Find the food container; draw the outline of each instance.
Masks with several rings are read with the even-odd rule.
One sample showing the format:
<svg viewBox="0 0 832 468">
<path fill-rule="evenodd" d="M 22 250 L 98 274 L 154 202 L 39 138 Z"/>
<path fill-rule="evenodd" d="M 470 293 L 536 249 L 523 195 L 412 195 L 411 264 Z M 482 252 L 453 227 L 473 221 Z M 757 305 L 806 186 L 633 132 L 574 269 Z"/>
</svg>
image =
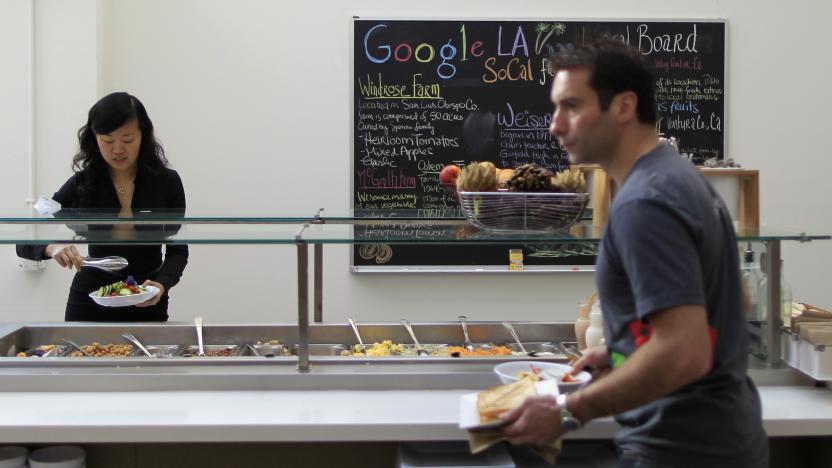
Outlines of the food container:
<svg viewBox="0 0 832 468">
<path fill-rule="evenodd" d="M 283 344 L 253 344 L 248 346 L 253 356 L 270 357 L 286 356 L 290 355 L 289 351 Z"/>
<path fill-rule="evenodd" d="M 342 352 L 346 351 L 348 347 L 341 344 L 309 344 L 309 356 L 341 356 Z M 296 343 L 292 348 L 292 354 L 297 355 L 299 346 Z"/>
<path fill-rule="evenodd" d="M 537 356 L 544 357 L 566 357 L 560 353 L 556 345 L 550 342 L 529 342 L 523 344 L 527 352 L 531 353 L 534 352 Z M 514 343 L 509 343 L 504 345 L 513 351 L 512 352 L 520 355 L 524 355 L 518 344 Z"/>
<path fill-rule="evenodd" d="M 816 380 L 821 380 L 825 381 L 832 380 L 832 346 L 822 345 L 816 345 L 800 337 L 799 344 L 798 369 Z"/>
<path fill-rule="evenodd" d="M 39 345 L 41 346 L 36 346 L 26 349 L 23 356 L 17 355 L 19 357 L 58 357 L 64 355 L 68 350 L 66 346 L 60 345 Z"/>
<path fill-rule="evenodd" d="M 195 345 L 187 346 L 182 355 L 184 357 L 232 357 L 240 355 L 241 347 L 237 345 L 204 345 L 203 348 L 205 355 L 199 356 L 199 346 Z"/>
<path fill-rule="evenodd" d="M 486 357 L 490 358 L 501 357 L 511 357 L 512 350 L 504 346 L 500 346 L 490 343 L 484 343 L 480 344 L 474 344 L 474 351 L 468 351 L 462 346 L 455 346 L 449 347 L 450 355 L 452 357 L 462 357 L 467 358 Z"/>
<path fill-rule="evenodd" d="M 567 228 L 579 221 L 589 201 L 589 193 L 520 192 L 498 191 L 496 192 L 459 192 L 459 198 L 463 214 L 470 223 L 485 230 L 503 232 L 546 232 Z"/>
<path fill-rule="evenodd" d="M 795 369 L 799 369 L 799 358 L 800 354 L 799 347 L 800 340 L 799 336 L 789 330 L 784 329 L 781 334 L 781 349 L 783 361 Z"/>
<path fill-rule="evenodd" d="M 182 350 L 182 346 L 178 345 L 146 345 L 145 348 L 152 354 L 157 357 L 164 358 L 169 358 L 174 357 L 180 354 Z M 134 351 L 134 356 L 143 357 L 148 357 L 140 350 L 138 349 Z"/>
<path fill-rule="evenodd" d="M 84 355 L 80 350 L 73 348 L 68 349 L 68 352 L 62 357 L 81 358 L 122 358 L 131 357 L 135 351 L 135 347 L 131 344 L 125 344 L 121 343 L 115 344 L 103 344 L 95 342 L 91 344 L 80 345 L 82 349 L 93 356 Z"/>
</svg>

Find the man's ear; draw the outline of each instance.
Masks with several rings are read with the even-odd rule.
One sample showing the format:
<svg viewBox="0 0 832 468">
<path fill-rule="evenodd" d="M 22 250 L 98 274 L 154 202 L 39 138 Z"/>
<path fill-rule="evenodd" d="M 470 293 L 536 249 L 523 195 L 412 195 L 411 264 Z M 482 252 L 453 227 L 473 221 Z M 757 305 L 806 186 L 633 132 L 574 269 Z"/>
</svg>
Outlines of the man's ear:
<svg viewBox="0 0 832 468">
<path fill-rule="evenodd" d="M 629 91 L 624 91 L 614 96 L 610 108 L 615 119 L 620 123 L 624 123 L 638 119 L 637 112 L 638 98 L 635 92 Z"/>
</svg>

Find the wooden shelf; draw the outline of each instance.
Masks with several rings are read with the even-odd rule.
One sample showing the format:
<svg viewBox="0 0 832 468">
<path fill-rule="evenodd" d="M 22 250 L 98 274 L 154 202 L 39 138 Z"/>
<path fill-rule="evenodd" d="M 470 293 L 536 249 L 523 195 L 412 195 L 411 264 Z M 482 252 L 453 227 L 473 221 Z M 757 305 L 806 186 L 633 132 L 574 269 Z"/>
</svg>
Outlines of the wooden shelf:
<svg viewBox="0 0 832 468">
<path fill-rule="evenodd" d="M 714 168 L 698 167 L 701 173 L 707 177 L 733 177 L 737 179 L 739 197 L 738 216 L 737 222 L 740 229 L 753 231 L 759 229 L 759 172 L 755 170 L 742 168 Z M 578 165 L 571 168 L 580 170 L 588 177 L 592 179 L 591 184 L 593 216 L 593 227 L 603 228 L 608 221 L 610 207 L 616 190 L 614 182 L 599 165 Z"/>
</svg>

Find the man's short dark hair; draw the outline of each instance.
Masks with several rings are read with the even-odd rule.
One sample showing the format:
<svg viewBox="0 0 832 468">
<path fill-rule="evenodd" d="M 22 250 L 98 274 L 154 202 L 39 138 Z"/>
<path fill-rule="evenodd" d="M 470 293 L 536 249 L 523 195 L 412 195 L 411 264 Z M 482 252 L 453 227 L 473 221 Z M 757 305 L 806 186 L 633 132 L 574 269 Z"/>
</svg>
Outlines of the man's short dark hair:
<svg viewBox="0 0 832 468">
<path fill-rule="evenodd" d="M 549 58 L 553 74 L 562 69 L 587 68 L 590 72 L 589 85 L 597 92 L 601 110 L 607 111 L 614 96 L 622 92 L 631 91 L 637 95 L 637 116 L 641 123 L 655 124 L 657 119 L 655 100 L 655 76 L 652 68 L 644 59 L 640 52 L 618 40 L 607 37 L 599 37 L 589 43 L 572 48 L 561 48 L 559 52 Z"/>
</svg>

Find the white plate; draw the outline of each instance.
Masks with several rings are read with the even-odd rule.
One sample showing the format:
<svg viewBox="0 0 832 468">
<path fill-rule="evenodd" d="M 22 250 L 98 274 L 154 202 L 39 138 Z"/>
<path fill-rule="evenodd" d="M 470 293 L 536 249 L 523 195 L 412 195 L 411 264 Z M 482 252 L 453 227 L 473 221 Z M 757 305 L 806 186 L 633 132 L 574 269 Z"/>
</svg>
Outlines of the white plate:
<svg viewBox="0 0 832 468">
<path fill-rule="evenodd" d="M 148 285 L 149 286 L 142 286 L 147 290 L 142 293 L 123 296 L 110 296 L 98 297 L 98 290 L 92 292 L 88 295 L 93 301 L 102 306 L 107 307 L 119 307 L 132 306 L 146 301 L 150 299 L 160 291 L 157 287 Z"/>
<path fill-rule="evenodd" d="M 504 424 L 502 421 L 495 421 L 487 423 L 481 423 L 477 407 L 477 399 L 479 392 L 475 392 L 460 396 L 459 423 L 459 428 L 464 430 L 473 431 L 480 431 L 498 428 Z M 534 383 L 538 395 L 549 395 L 556 396 L 559 392 L 557 383 L 553 380 L 547 380 Z"/>
<path fill-rule="evenodd" d="M 521 372 L 531 372 L 533 366 L 541 370 L 543 379 L 550 378 L 571 371 L 571 366 L 563 364 L 540 361 L 512 361 L 499 364 L 494 367 L 494 371 L 504 385 L 519 380 Z M 593 377 L 587 372 L 583 371 L 572 376 L 577 382 L 562 382 L 558 381 L 558 386 L 562 392 L 567 393 L 577 390 L 588 383 Z"/>
</svg>

